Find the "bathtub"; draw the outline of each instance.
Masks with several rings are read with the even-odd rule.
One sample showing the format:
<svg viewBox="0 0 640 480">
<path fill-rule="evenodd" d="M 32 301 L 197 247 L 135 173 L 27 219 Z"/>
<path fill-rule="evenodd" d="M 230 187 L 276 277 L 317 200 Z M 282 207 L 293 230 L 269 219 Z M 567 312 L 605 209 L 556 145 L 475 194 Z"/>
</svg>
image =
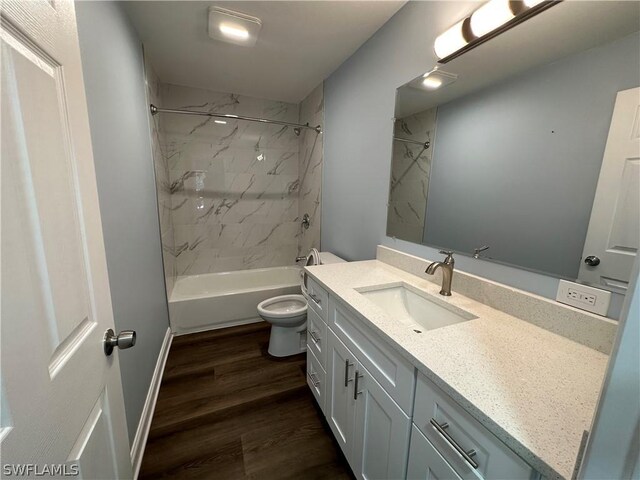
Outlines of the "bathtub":
<svg viewBox="0 0 640 480">
<path fill-rule="evenodd" d="M 278 267 L 177 277 L 169 301 L 170 324 L 174 334 L 183 334 L 262 321 L 257 312 L 257 304 L 270 297 L 287 294 L 300 293 L 300 268 L 293 266 Z"/>
</svg>

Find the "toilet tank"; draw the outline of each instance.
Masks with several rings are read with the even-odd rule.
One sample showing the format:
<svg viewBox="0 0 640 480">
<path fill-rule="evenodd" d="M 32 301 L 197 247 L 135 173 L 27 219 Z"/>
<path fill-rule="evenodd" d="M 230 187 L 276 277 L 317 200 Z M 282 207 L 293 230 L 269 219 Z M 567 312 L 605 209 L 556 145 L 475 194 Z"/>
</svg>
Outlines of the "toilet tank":
<svg viewBox="0 0 640 480">
<path fill-rule="evenodd" d="M 319 253 L 320 259 L 320 264 L 323 264 L 342 263 L 347 261 L 343 259 L 330 252 L 321 252 Z"/>
</svg>

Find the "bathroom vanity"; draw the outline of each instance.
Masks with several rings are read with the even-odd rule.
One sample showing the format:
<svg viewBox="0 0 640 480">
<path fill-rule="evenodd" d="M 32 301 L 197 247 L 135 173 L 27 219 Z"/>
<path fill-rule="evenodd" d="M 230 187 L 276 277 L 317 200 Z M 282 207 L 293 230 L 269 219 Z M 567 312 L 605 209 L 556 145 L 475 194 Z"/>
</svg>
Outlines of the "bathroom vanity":
<svg viewBox="0 0 640 480">
<path fill-rule="evenodd" d="M 613 321 L 458 271 L 454 275 L 452 297 L 439 296 L 439 278 L 416 275 L 427 267 L 428 261 L 378 246 L 378 260 L 311 267 L 306 269 L 309 296 L 307 381 L 333 433 L 357 478 L 425 478 L 505 479 L 571 478 L 581 449 L 584 430 L 589 430 L 617 325 Z"/>
</svg>

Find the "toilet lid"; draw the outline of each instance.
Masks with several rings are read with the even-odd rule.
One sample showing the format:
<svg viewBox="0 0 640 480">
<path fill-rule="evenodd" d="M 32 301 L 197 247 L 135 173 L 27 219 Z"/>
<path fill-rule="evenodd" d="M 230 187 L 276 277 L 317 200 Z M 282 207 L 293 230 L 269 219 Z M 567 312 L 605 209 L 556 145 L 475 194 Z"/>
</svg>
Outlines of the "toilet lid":
<svg viewBox="0 0 640 480">
<path fill-rule="evenodd" d="M 305 266 L 309 266 L 320 265 L 321 263 L 320 255 L 317 249 L 315 248 L 311 248 L 306 260 Z"/>
<path fill-rule="evenodd" d="M 258 312 L 266 314 L 273 318 L 284 318 L 297 316 L 306 312 L 307 308 L 307 302 L 303 295 L 284 295 L 275 297 L 265 300 L 258 305 Z"/>
</svg>

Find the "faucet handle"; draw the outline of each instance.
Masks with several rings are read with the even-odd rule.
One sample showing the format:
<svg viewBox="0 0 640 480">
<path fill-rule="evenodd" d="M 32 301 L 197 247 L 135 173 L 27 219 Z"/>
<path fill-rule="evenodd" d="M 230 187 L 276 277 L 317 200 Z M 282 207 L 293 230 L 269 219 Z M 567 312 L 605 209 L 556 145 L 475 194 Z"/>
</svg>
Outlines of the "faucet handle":
<svg viewBox="0 0 640 480">
<path fill-rule="evenodd" d="M 454 252 L 452 251 L 444 250 L 440 250 L 439 253 L 446 255 L 446 257 L 444 261 L 445 264 L 449 264 L 453 265 L 454 264 L 454 260 L 453 256 Z"/>
</svg>

